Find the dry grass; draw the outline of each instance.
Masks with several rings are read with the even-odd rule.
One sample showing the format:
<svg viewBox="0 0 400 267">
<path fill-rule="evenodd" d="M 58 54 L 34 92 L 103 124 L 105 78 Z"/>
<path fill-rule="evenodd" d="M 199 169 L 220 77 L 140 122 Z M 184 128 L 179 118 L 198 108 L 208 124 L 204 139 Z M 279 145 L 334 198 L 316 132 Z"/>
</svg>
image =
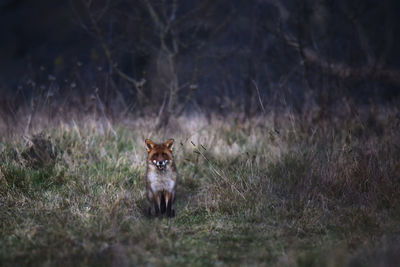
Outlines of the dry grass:
<svg viewBox="0 0 400 267">
<path fill-rule="evenodd" d="M 288 113 L 277 118 L 261 117 L 244 120 L 229 118 L 190 116 L 171 122 L 171 127 L 164 132 L 154 132 L 154 118 L 127 119 L 116 124 L 88 119 L 65 121 L 52 127 L 32 122 L 34 134 L 27 138 L 3 138 L 0 144 L 0 232 L 0 260 L 5 265 L 115 265 L 120 266 L 136 264 L 174 265 L 198 265 L 221 264 L 232 265 L 343 266 L 390 265 L 399 261 L 400 235 L 399 221 L 400 207 L 400 118 L 398 109 L 381 109 L 372 113 L 359 111 L 358 116 L 345 116 L 316 121 Z M 177 196 L 177 216 L 172 219 L 146 218 L 143 176 L 145 165 L 144 138 L 152 138 L 160 141 L 170 137 L 177 139 L 175 152 L 181 176 Z"/>
</svg>

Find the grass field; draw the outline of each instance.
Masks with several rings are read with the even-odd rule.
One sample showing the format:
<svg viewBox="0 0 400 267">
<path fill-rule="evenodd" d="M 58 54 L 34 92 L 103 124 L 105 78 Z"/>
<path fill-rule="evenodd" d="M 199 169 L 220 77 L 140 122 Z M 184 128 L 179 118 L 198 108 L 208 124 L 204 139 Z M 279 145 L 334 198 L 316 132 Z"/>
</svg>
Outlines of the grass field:
<svg viewBox="0 0 400 267">
<path fill-rule="evenodd" d="M 244 120 L 217 117 L 187 116 L 171 122 L 169 129 L 161 134 L 154 131 L 154 118 L 129 120 L 110 125 L 93 119 L 60 123 L 49 126 L 35 126 L 30 136 L 1 137 L 0 148 L 0 261 L 2 266 L 76 266 L 180 265 L 202 266 L 213 265 L 316 266 L 394 266 L 400 262 L 400 114 L 396 108 L 375 110 L 313 121 L 310 117 L 285 113 L 276 118 L 260 117 Z M 145 211 L 147 205 L 143 179 L 146 160 L 145 137 L 161 142 L 171 137 L 176 139 L 175 156 L 180 176 L 177 194 L 175 218 L 147 218 Z"/>
</svg>

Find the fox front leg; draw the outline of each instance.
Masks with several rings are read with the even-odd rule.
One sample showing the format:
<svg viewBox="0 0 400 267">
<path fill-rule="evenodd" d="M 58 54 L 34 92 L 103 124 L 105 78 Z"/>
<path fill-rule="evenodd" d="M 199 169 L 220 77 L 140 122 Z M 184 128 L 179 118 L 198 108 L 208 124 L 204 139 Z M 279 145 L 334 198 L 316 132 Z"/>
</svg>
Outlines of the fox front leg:
<svg viewBox="0 0 400 267">
<path fill-rule="evenodd" d="M 175 212 L 173 208 L 173 194 L 169 192 L 168 191 L 165 195 L 166 207 L 166 211 L 167 217 L 173 217 L 175 216 Z"/>
<path fill-rule="evenodd" d="M 154 202 L 155 216 L 159 216 L 160 214 L 160 210 L 161 198 L 160 193 L 156 193 L 158 194 L 155 194 L 153 204 Z"/>
<path fill-rule="evenodd" d="M 152 199 L 149 199 L 147 211 L 148 216 L 151 217 L 153 215 L 157 215 L 157 206 L 156 202 L 154 198 L 150 198 Z"/>
</svg>

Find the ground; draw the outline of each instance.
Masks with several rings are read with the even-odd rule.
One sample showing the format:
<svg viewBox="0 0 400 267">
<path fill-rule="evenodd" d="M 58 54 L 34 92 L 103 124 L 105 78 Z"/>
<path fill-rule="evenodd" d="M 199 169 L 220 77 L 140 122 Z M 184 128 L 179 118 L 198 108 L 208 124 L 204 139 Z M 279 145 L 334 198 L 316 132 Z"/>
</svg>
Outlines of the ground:
<svg viewBox="0 0 400 267">
<path fill-rule="evenodd" d="M 143 118 L 111 124 L 88 118 L 80 121 L 67 121 L 53 125 L 38 126 L 27 136 L 17 134 L 0 139 L 0 262 L 6 266 L 24 265 L 95 266 L 107 265 L 124 266 L 140 264 L 205 266 L 210 265 L 318 266 L 393 266 L 400 261 L 400 165 L 399 112 L 395 110 L 383 110 L 372 114 L 369 110 L 356 117 L 347 116 L 331 119 L 296 116 L 289 112 L 274 118 L 264 116 L 245 119 L 206 117 L 199 115 L 189 115 L 172 122 L 174 128 L 163 132 L 153 130 L 155 118 Z M 175 218 L 150 218 L 146 216 L 144 176 L 146 155 L 145 137 L 161 142 L 173 137 L 176 141 L 174 151 L 180 176 L 177 193 Z"/>
</svg>

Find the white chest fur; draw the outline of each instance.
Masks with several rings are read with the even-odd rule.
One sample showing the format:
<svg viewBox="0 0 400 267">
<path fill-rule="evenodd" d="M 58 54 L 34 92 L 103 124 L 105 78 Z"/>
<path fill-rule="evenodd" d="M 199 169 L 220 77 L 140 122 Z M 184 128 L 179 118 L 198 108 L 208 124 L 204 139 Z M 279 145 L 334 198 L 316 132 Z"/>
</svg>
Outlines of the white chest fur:
<svg viewBox="0 0 400 267">
<path fill-rule="evenodd" d="M 176 173 L 174 173 L 168 165 L 164 171 L 160 171 L 155 168 L 155 166 L 151 166 L 149 169 L 147 177 L 148 178 L 151 189 L 153 192 L 164 191 L 173 192 L 175 188 L 176 180 Z"/>
</svg>

